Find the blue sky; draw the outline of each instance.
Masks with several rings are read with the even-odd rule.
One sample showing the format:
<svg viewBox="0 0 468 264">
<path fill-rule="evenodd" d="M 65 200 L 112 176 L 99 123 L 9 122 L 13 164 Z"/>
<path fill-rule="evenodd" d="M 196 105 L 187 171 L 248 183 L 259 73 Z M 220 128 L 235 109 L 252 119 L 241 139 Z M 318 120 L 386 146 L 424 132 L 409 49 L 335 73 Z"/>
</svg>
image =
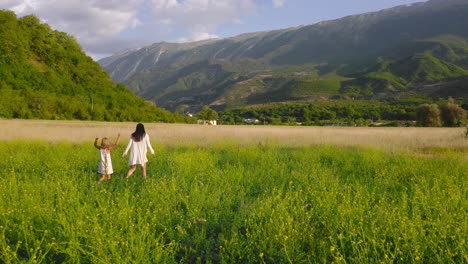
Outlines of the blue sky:
<svg viewBox="0 0 468 264">
<path fill-rule="evenodd" d="M 129 48 L 136 48 L 162 41 L 175 42 L 182 42 L 200 40 L 210 38 L 222 38 L 235 36 L 243 33 L 279 29 L 312 24 L 325 20 L 335 19 L 350 15 L 375 11 L 396 6 L 420 2 L 425 2 L 425 0 L 0 0 L 0 9 L 12 10 L 19 16 L 34 14 L 54 29 L 66 32 L 75 37 L 86 53 L 94 58 L 98 59 Z"/>
</svg>

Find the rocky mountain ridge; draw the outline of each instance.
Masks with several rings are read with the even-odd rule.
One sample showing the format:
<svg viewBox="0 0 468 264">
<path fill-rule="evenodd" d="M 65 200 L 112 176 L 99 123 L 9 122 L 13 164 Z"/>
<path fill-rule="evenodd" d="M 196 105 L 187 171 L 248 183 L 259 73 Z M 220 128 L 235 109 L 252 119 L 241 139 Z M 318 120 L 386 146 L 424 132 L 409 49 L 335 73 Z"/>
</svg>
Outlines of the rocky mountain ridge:
<svg viewBox="0 0 468 264">
<path fill-rule="evenodd" d="M 430 94 L 418 92 L 426 90 L 415 88 L 436 83 L 453 83 L 453 80 L 467 76 L 468 63 L 468 2 L 460 0 L 432 0 L 425 2 L 396 7 L 375 12 L 345 17 L 340 19 L 320 22 L 316 24 L 266 32 L 247 33 L 232 38 L 218 39 L 189 43 L 160 43 L 100 60 L 100 64 L 112 77 L 114 81 L 123 82 L 138 95 L 155 102 L 159 106 L 172 110 L 196 110 L 206 105 L 221 109 L 275 101 L 320 100 L 349 97 L 356 98 L 379 98 L 384 99 L 395 96 L 418 93 L 424 96 L 436 96 L 446 95 L 447 91 L 436 91 Z M 467 96 L 465 89 L 449 87 L 452 96 Z M 417 69 L 416 77 L 407 76 L 405 70 Z"/>
</svg>

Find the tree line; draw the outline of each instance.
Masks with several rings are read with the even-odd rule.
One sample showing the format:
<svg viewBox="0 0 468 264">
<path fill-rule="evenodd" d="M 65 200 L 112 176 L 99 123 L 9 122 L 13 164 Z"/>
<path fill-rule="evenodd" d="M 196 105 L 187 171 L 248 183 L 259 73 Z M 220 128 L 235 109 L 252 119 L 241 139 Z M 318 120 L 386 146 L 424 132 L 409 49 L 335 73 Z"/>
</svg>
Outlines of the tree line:
<svg viewBox="0 0 468 264">
<path fill-rule="evenodd" d="M 462 126 L 466 123 L 467 115 L 467 111 L 458 105 L 456 103 L 453 98 L 449 98 L 446 103 L 440 104 L 424 104 L 418 107 L 416 115 L 417 124 L 421 126 L 432 127 L 438 127 L 442 126 L 449 127 L 457 127 Z"/>
<path fill-rule="evenodd" d="M 388 102 L 369 100 L 337 100 L 302 103 L 290 103 L 276 104 L 238 109 L 225 110 L 219 112 L 219 120 L 221 124 L 243 124 L 245 119 L 257 119 L 259 124 L 286 125 L 328 125 L 332 124 L 365 126 L 380 123 L 391 126 L 409 125 L 428 126 L 461 126 L 467 123 L 467 111 L 457 104 L 457 103 L 452 97 L 447 100 L 441 100 L 435 103 L 426 98 L 415 98 L 398 101 Z"/>
</svg>

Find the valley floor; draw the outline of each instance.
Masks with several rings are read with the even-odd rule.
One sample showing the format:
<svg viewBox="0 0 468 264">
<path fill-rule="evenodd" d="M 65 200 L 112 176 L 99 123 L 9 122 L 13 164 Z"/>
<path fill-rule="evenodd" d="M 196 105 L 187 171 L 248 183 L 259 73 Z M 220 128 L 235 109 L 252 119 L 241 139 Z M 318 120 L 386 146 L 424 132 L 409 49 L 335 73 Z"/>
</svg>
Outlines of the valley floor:
<svg viewBox="0 0 468 264">
<path fill-rule="evenodd" d="M 441 149 L 461 151 L 468 153 L 468 138 L 464 137 L 465 128 L 431 128 L 403 127 L 393 128 L 315 127 L 263 126 L 220 126 L 152 123 L 145 123 L 146 130 L 152 140 L 153 144 L 169 146 L 176 146 L 182 144 L 205 146 L 216 144 L 228 144 L 243 145 L 262 144 L 288 146 L 312 146 L 321 145 L 369 147 L 383 149 L 391 151 L 396 150 L 420 150 Z M 4 141 L 17 140 L 35 140 L 53 142 L 66 142 L 77 143 L 92 142 L 97 137 L 106 137 L 115 138 L 119 132 L 125 141 L 135 129 L 136 123 L 122 122 L 57 121 L 37 120 L 0 120 L 0 140 Z"/>
</svg>

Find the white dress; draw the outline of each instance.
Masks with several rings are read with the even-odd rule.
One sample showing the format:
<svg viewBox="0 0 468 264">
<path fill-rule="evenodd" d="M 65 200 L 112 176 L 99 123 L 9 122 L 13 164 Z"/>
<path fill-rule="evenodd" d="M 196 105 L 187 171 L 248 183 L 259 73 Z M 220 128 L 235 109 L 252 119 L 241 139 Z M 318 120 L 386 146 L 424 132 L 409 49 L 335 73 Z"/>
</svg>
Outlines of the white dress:
<svg viewBox="0 0 468 264">
<path fill-rule="evenodd" d="M 146 164 L 148 160 L 147 157 L 147 149 L 149 148 L 152 154 L 154 154 L 154 150 L 151 145 L 148 134 L 145 134 L 142 139 L 138 142 L 134 141 L 132 137 L 131 136 L 128 144 L 124 152 L 124 155 L 127 155 L 128 151 L 131 149 L 130 157 L 129 158 L 128 165 L 134 165 L 138 164 L 142 165 Z"/>
<path fill-rule="evenodd" d="M 100 160 L 98 169 L 98 173 L 101 174 L 106 175 L 111 174 L 113 173 L 113 169 L 112 164 L 110 152 L 109 152 L 105 149 L 100 149 Z"/>
</svg>

